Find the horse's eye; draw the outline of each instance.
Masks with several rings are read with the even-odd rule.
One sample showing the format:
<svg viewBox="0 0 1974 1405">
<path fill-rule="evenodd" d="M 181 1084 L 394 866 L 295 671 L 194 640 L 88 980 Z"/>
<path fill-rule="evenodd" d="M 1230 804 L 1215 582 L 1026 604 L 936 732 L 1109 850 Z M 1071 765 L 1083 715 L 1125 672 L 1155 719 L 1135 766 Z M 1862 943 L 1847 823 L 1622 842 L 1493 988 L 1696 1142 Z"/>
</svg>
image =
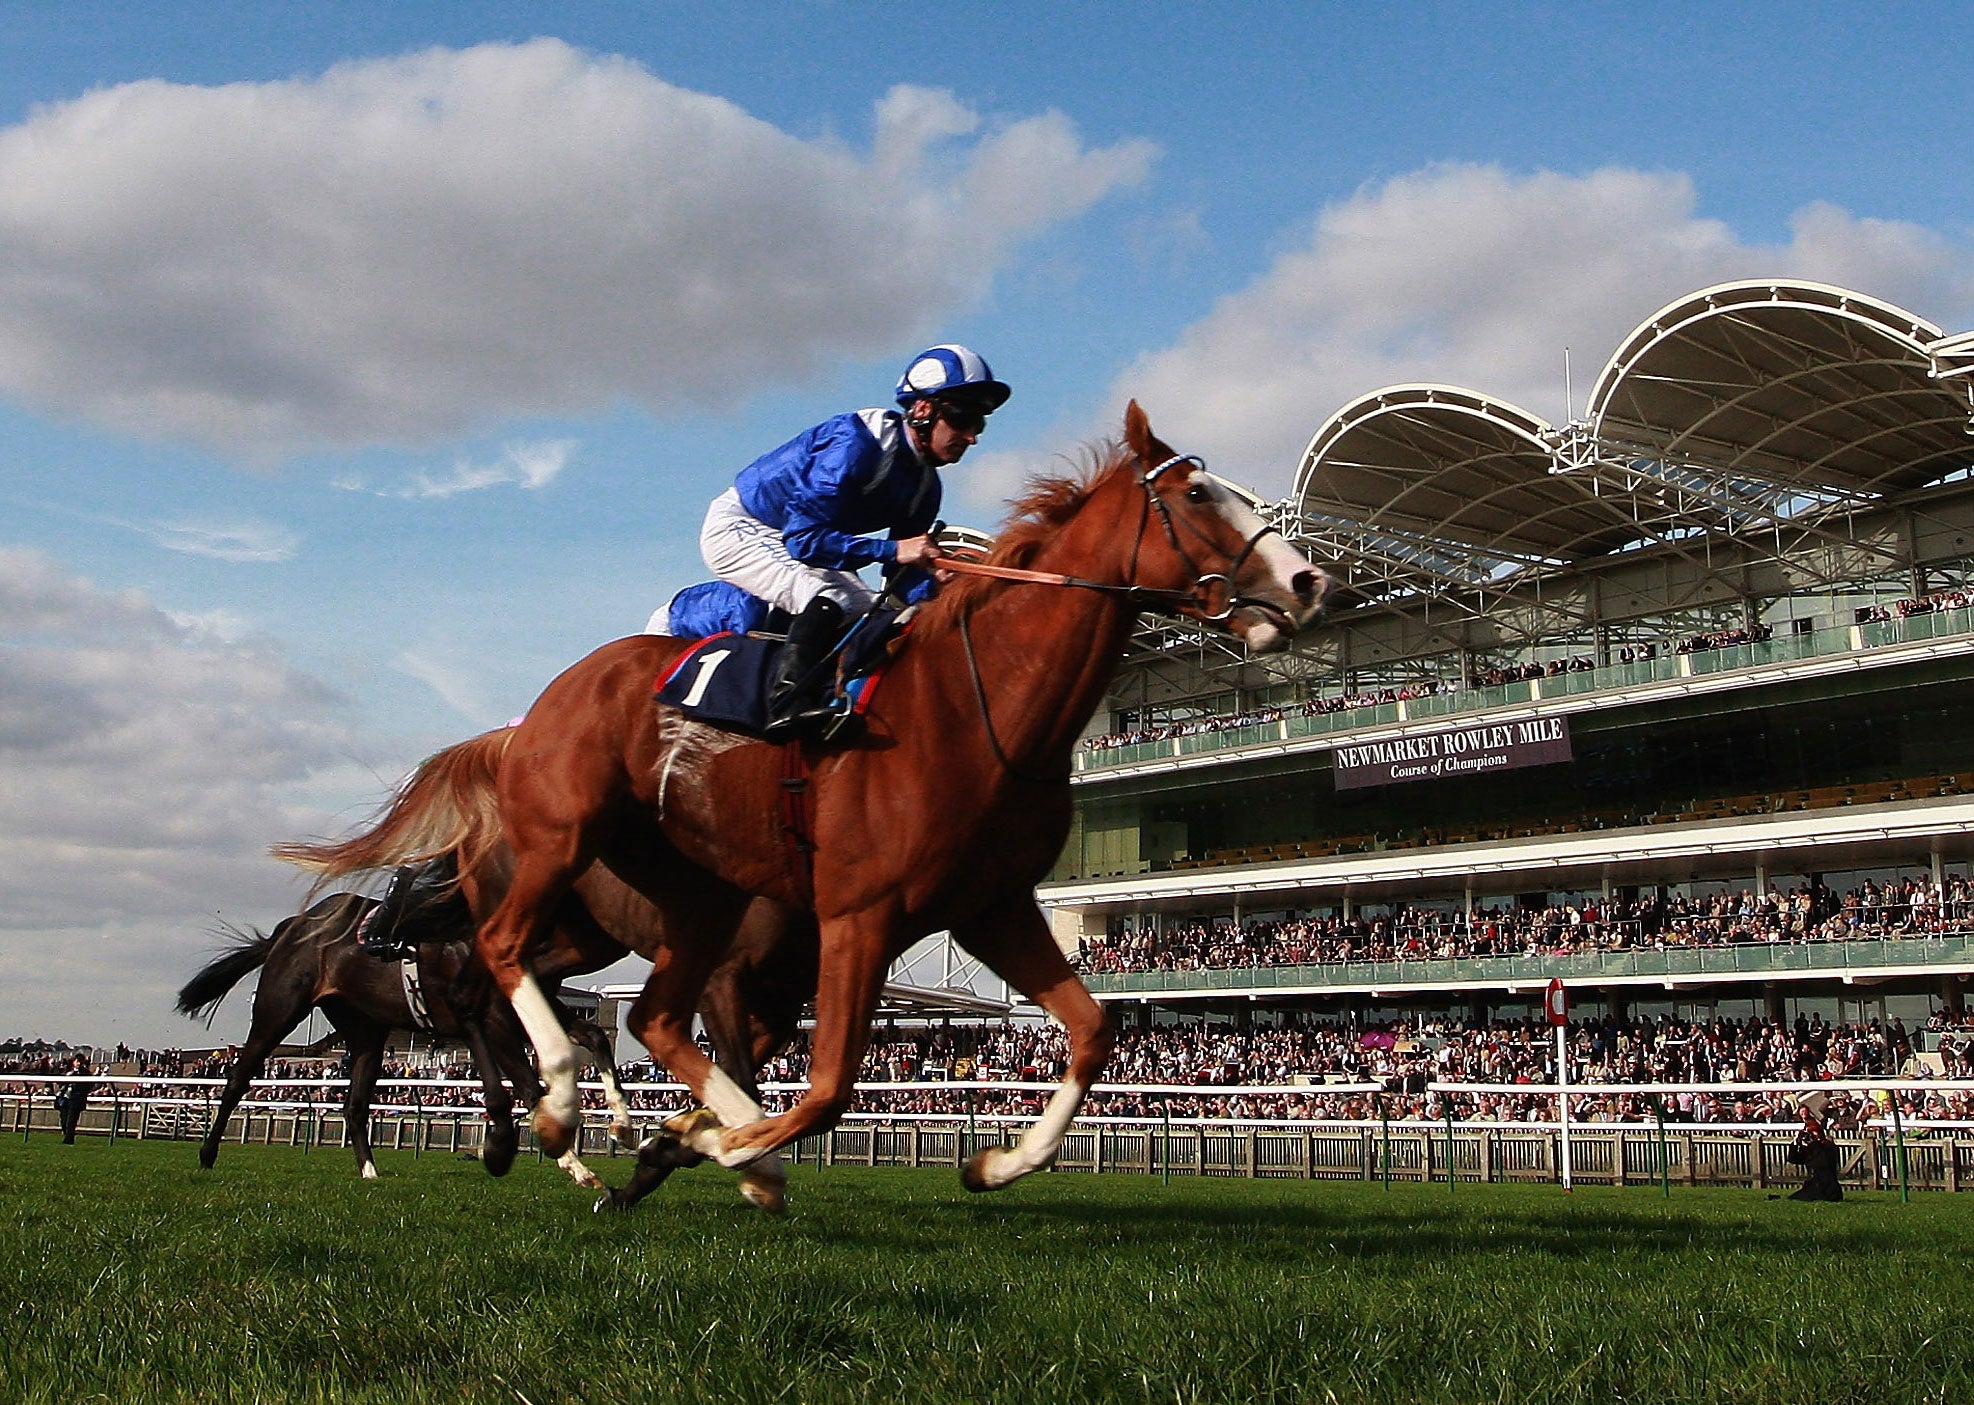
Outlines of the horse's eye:
<svg viewBox="0 0 1974 1405">
<path fill-rule="evenodd" d="M 1186 489 L 1185 496 L 1188 501 L 1196 504 L 1209 502 L 1211 498 L 1210 489 L 1204 484 L 1195 483 Z"/>
</svg>

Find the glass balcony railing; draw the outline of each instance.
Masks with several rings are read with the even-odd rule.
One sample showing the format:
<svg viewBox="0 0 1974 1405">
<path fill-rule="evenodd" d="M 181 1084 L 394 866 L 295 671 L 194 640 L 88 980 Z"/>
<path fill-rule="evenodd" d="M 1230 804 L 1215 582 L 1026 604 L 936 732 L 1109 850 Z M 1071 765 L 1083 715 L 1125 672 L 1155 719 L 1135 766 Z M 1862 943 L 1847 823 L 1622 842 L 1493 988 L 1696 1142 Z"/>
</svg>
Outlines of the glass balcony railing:
<svg viewBox="0 0 1974 1405">
<path fill-rule="evenodd" d="M 1481 986 L 1543 982 L 1555 977 L 1582 982 L 1628 977 L 1696 978 L 1949 965 L 1961 970 L 1974 952 L 1974 934 L 1951 934 L 1798 944 L 1756 944 L 1611 952 L 1602 951 L 1373 962 L 1355 961 L 1293 966 L 1092 974 L 1083 979 L 1096 994 L 1143 994 L 1316 987 L 1342 990 L 1389 989 L 1430 983 Z"/>
<path fill-rule="evenodd" d="M 1685 677 L 1702 676 L 1974 633 L 1974 606 L 1843 628 L 1780 636 L 1768 640 L 1564 673 L 1555 676 L 1308 716 L 1293 715 L 1274 721 L 1078 752 L 1075 767 L 1082 773 L 1176 757 L 1224 752 L 1262 743 L 1332 735 L 1398 722 L 1473 714 L 1530 701 L 1628 688 Z"/>
</svg>

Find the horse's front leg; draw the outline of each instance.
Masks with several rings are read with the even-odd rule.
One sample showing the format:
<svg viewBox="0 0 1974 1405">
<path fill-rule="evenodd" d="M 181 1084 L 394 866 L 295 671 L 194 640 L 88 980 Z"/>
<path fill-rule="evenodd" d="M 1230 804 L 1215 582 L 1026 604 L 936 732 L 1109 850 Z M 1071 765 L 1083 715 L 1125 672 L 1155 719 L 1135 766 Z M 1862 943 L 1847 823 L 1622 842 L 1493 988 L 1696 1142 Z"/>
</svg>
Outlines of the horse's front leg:
<svg viewBox="0 0 1974 1405">
<path fill-rule="evenodd" d="M 513 1119 L 513 1099 L 503 1078 L 508 1063 L 493 1052 L 490 1032 L 476 1022 L 463 1021 L 462 1033 L 480 1081 L 488 1125 L 480 1157 L 486 1170 L 495 1177 L 504 1176 L 511 1168 L 518 1149 L 518 1136 Z"/>
<path fill-rule="evenodd" d="M 902 917 L 889 906 L 827 921 L 822 924 L 809 1087 L 795 1105 L 782 1114 L 726 1130 L 719 1138 L 717 1158 L 724 1166 L 744 1165 L 798 1138 L 833 1127 L 854 1100 L 856 1079 L 869 1041 L 871 1023 Z"/>
<path fill-rule="evenodd" d="M 1114 1036 L 1102 1009 L 1074 973 L 1049 932 L 1045 917 L 1030 899 L 989 920 L 954 929 L 953 938 L 1016 989 L 1066 1027 L 1071 1047 L 1067 1076 L 1038 1119 L 1012 1148 L 990 1148 L 975 1155 L 962 1171 L 962 1183 L 971 1191 L 995 1190 L 1052 1163 L 1083 1100 L 1100 1075 L 1114 1046 Z"/>
<path fill-rule="evenodd" d="M 623 1148 L 634 1151 L 639 1147 L 627 1099 L 623 1091 L 610 1038 L 602 1029 L 587 1019 L 572 1019 L 567 1027 L 572 1042 L 589 1055 L 597 1070 L 606 1103 L 612 1113 L 609 1128 L 610 1136 Z"/>
<path fill-rule="evenodd" d="M 666 931 L 694 936 L 670 939 L 653 957 L 653 968 L 626 1020 L 631 1030 L 659 1062 L 688 1087 L 706 1110 L 672 1118 L 640 1151 L 640 1165 L 662 1173 L 646 1178 L 638 1196 L 616 1201 L 624 1208 L 660 1183 L 674 1166 L 692 1163 L 656 1145 L 671 1138 L 699 1156 L 718 1157 L 721 1129 L 758 1124 L 764 1115 L 757 1101 L 731 1076 L 707 1058 L 692 1037 L 692 1017 L 713 970 L 726 955 L 749 899 L 735 890 L 720 891 L 701 884 L 692 900 L 672 893 L 665 907 Z M 786 1173 L 772 1154 L 754 1153 L 722 1162 L 730 1166 L 743 1166 L 741 1193 L 754 1205 L 777 1214 L 784 1206 Z"/>
</svg>

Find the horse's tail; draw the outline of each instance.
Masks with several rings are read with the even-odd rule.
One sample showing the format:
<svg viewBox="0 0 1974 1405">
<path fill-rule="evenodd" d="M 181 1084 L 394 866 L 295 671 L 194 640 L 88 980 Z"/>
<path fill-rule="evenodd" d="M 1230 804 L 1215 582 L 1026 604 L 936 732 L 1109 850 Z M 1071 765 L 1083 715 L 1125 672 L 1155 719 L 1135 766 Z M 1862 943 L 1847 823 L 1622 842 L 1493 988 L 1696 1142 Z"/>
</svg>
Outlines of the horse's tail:
<svg viewBox="0 0 1974 1405">
<path fill-rule="evenodd" d="M 461 873 L 472 871 L 503 836 L 495 798 L 500 763 L 513 731 L 503 727 L 442 750 L 421 763 L 367 830 L 339 841 L 281 843 L 271 847 L 273 856 L 318 873 L 317 891 L 331 880 L 358 872 L 422 861 L 442 855 L 453 855 Z"/>
<path fill-rule="evenodd" d="M 231 938 L 234 945 L 211 961 L 184 985 L 177 996 L 176 1009 L 187 1017 L 210 1019 L 223 999 L 242 978 L 265 965 L 277 939 L 253 929 L 242 931 L 228 926 L 219 934 Z"/>
</svg>

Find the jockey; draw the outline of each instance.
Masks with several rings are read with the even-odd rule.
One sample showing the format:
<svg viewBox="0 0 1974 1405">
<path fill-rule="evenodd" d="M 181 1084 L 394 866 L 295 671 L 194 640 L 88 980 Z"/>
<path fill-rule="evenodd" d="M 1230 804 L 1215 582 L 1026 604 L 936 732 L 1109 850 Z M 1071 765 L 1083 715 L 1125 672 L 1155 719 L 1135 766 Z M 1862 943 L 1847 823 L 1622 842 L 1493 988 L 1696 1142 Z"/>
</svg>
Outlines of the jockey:
<svg viewBox="0 0 1974 1405">
<path fill-rule="evenodd" d="M 720 579 L 794 618 L 769 691 L 768 739 L 782 742 L 816 732 L 832 715 L 823 700 L 822 664 L 842 637 L 847 616 L 867 610 L 879 595 L 856 574 L 860 567 L 878 563 L 888 579 L 901 570 L 921 568 L 903 595 L 914 600 L 930 592 L 932 581 L 921 573 L 940 559 L 930 535 L 943 495 L 938 469 L 958 462 L 1011 392 L 982 358 L 960 345 L 931 346 L 912 359 L 894 389 L 898 410 L 876 408 L 836 415 L 766 454 L 741 472 L 734 487 L 713 500 L 699 538 L 705 562 Z"/>
</svg>

